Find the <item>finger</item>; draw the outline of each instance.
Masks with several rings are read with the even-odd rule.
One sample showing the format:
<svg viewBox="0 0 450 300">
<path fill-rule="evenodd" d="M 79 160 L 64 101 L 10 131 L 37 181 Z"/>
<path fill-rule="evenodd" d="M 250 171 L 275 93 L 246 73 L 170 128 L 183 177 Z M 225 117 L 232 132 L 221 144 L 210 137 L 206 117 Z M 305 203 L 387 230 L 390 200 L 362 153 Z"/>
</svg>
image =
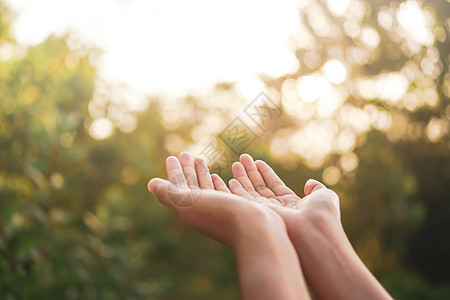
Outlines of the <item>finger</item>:
<svg viewBox="0 0 450 300">
<path fill-rule="evenodd" d="M 258 159 L 255 163 L 257 167 L 257 168 L 265 182 L 267 187 L 277 196 L 283 196 L 289 194 L 296 194 L 289 188 L 288 188 L 269 165 L 263 161 L 259 160 Z"/>
<path fill-rule="evenodd" d="M 203 159 L 197 157 L 194 161 L 194 165 L 196 173 L 199 186 L 202 189 L 214 189 L 214 187 L 209 170 L 206 164 Z"/>
<path fill-rule="evenodd" d="M 228 188 L 225 183 L 220 176 L 216 174 L 212 174 L 211 177 L 212 181 L 214 185 L 214 188 L 215 190 L 224 192 L 231 193 L 231 192 Z"/>
<path fill-rule="evenodd" d="M 174 201 L 170 198 L 169 191 L 173 191 L 175 194 L 178 189 L 172 182 L 159 178 L 152 178 L 148 183 L 147 187 L 150 192 L 154 194 L 161 203 L 173 209 L 175 209 L 176 206 Z"/>
<path fill-rule="evenodd" d="M 309 179 L 305 184 L 304 189 L 305 197 L 315 191 L 322 189 L 326 189 L 326 186 L 320 182 L 316 180 L 312 179 Z"/>
<path fill-rule="evenodd" d="M 250 200 L 254 199 L 254 196 L 253 196 L 243 187 L 239 181 L 235 179 L 231 179 L 229 182 L 230 189 L 233 194 L 243 197 Z"/>
<path fill-rule="evenodd" d="M 202 190 L 198 188 L 194 189 L 186 189 L 188 188 L 181 189 L 169 181 L 159 178 L 155 178 L 149 181 L 148 186 L 149 191 L 155 194 L 155 195 L 161 203 L 177 211 L 180 208 L 185 208 L 190 207 L 197 203 L 200 199 Z"/>
<path fill-rule="evenodd" d="M 169 156 L 166 160 L 166 172 L 168 176 L 168 180 L 171 182 L 175 185 L 181 188 L 187 188 L 188 186 L 186 179 L 184 175 L 182 167 L 178 159 L 179 158 L 177 158 L 173 156 Z"/>
<path fill-rule="evenodd" d="M 244 167 L 245 170 L 250 181 L 253 186 L 254 190 L 262 196 L 267 198 L 271 198 L 276 196 L 267 186 L 262 176 L 258 170 L 255 163 L 250 155 L 244 154 L 240 156 L 240 161 Z"/>
<path fill-rule="evenodd" d="M 252 195 L 247 191 L 245 189 L 239 181 L 235 179 L 231 179 L 229 182 L 230 190 L 231 188 L 232 193 L 238 196 L 240 196 L 246 199 L 254 201 L 265 205 L 270 203 L 274 205 L 280 205 L 281 203 L 277 200 L 273 198 L 269 198 L 261 197 L 262 196 L 255 197 Z"/>
<path fill-rule="evenodd" d="M 183 171 L 185 177 L 188 185 L 191 188 L 198 188 L 199 186 L 194 166 L 193 161 L 190 155 L 186 152 L 182 152 L 179 157 L 179 160 L 181 164 Z"/>
<path fill-rule="evenodd" d="M 254 188 L 253 185 L 248 177 L 244 167 L 241 162 L 235 162 L 232 166 L 232 171 L 234 179 L 236 179 L 247 192 L 254 197 L 260 197 L 260 194 L 257 193 Z"/>
</svg>

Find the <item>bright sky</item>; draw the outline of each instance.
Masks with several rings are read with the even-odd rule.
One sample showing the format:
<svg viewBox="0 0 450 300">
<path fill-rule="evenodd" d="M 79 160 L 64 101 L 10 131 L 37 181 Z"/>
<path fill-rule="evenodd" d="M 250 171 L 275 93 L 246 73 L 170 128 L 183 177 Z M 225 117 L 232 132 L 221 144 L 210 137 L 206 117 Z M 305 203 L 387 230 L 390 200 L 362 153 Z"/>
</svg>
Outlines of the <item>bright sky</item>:
<svg viewBox="0 0 450 300">
<path fill-rule="evenodd" d="M 237 0 L 221 1 L 195 0 L 191 1 L 173 0 L 133 0 L 129 1 L 115 0 L 6 0 L 13 11 L 18 13 L 12 29 L 13 36 L 21 43 L 32 45 L 42 42 L 50 33 L 74 32 L 85 41 L 99 46 L 105 50 L 99 65 L 100 76 L 111 83 L 125 83 L 134 89 L 151 94 L 160 93 L 171 96 L 179 96 L 191 91 L 202 92 L 207 90 L 218 81 L 237 81 L 245 97 L 254 98 L 264 87 L 254 76 L 259 73 L 266 73 L 272 76 L 279 76 L 297 69 L 297 64 L 293 52 L 288 46 L 291 34 L 298 23 L 298 0 L 274 1 L 241 1 Z"/>
<path fill-rule="evenodd" d="M 250 102 L 265 88 L 256 75 L 263 73 L 276 77 L 298 70 L 298 63 L 290 46 L 311 47 L 312 40 L 299 22 L 298 8 L 311 6 L 309 12 L 315 12 L 314 29 L 318 35 L 332 34 L 330 26 L 312 1 L 304 0 L 263 1 L 251 0 L 208 1 L 204 0 L 5 0 L 17 15 L 11 31 L 18 42 L 28 45 L 40 44 L 51 33 L 62 34 L 68 32 L 89 45 L 95 45 L 105 51 L 97 63 L 100 77 L 110 84 L 124 84 L 132 89 L 124 89 L 129 105 L 139 107 L 144 101 L 143 93 L 176 99 L 188 93 L 207 95 L 215 83 L 222 81 L 235 82 L 239 93 Z M 362 110 L 344 104 L 350 92 L 345 84 L 354 78 L 356 95 L 366 99 L 381 99 L 393 105 L 406 101 L 409 111 L 420 105 L 413 92 L 406 97 L 411 80 L 408 76 L 419 69 L 406 66 L 399 72 L 382 73 L 372 76 L 354 76 L 350 64 L 362 64 L 379 47 L 381 40 L 378 31 L 366 24 L 361 23 L 366 7 L 358 0 L 327 0 L 326 4 L 332 14 L 347 19 L 354 26 L 343 30 L 352 37 L 360 39 L 365 48 L 351 52 L 347 62 L 333 55 L 314 58 L 314 54 L 303 58 L 305 62 L 317 60 L 320 64 L 315 72 L 284 81 L 280 98 L 287 113 L 298 120 L 316 119 L 307 125 L 285 134 L 277 132 L 271 147 L 274 154 L 281 155 L 288 150 L 306 158 L 310 165 L 319 166 L 329 152 L 350 153 L 355 145 L 357 135 L 370 129 L 389 130 L 393 121 L 390 115 L 369 105 Z M 379 11 L 377 21 L 383 29 L 396 32 L 412 53 L 419 53 L 423 46 L 428 47 L 427 57 L 420 63 L 425 75 L 431 76 L 438 71 L 439 54 L 436 48 L 431 47 L 434 42 L 432 14 L 416 0 L 402 1 L 397 10 L 386 6 Z M 106 138 L 112 134 L 115 125 L 103 115 L 98 116 L 90 111 L 95 120 L 91 125 L 90 132 L 94 138 Z M 424 93 L 428 105 L 436 105 L 439 96 L 433 87 L 428 87 Z M 175 104 L 175 109 L 165 102 L 169 116 L 181 117 L 184 108 Z M 122 118 L 118 120 L 127 126 L 121 130 L 130 131 L 136 126 L 135 119 Z M 432 136 L 440 136 L 439 122 L 430 129 Z M 345 168 L 356 168 L 355 159 L 349 156 Z M 337 132 L 337 122 L 341 122 L 346 129 Z M 107 87 L 113 97 L 120 93 Z M 217 98 L 204 96 L 212 104 Z M 209 135 L 217 133 L 208 125 Z M 98 83 L 96 93 L 103 89 Z M 336 173 L 334 169 L 328 173 Z"/>
</svg>

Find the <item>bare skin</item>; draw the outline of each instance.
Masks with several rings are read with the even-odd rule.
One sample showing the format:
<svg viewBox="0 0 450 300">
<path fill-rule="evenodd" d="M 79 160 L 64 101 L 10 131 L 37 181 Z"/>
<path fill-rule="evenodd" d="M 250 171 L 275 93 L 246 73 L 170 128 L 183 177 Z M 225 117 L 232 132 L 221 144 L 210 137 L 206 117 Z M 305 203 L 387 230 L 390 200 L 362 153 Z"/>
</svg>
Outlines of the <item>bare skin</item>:
<svg viewBox="0 0 450 300">
<path fill-rule="evenodd" d="M 321 183 L 311 179 L 307 181 L 304 187 L 305 196 L 301 198 L 288 188 L 270 167 L 263 161 L 253 161 L 251 156 L 245 154 L 240 157 L 240 161 L 233 164 L 232 169 L 234 179 L 230 180 L 229 185 L 232 193 L 254 202 L 260 203 L 271 208 L 279 214 L 285 222 L 287 231 L 300 259 L 305 278 L 316 296 L 320 299 L 392 299 L 361 261 L 351 245 L 343 229 L 340 219 L 339 198 L 332 190 L 328 189 Z"/>
<path fill-rule="evenodd" d="M 174 210 L 183 224 L 228 246 L 234 251 L 237 260 L 242 299 L 310 299 L 295 249 L 289 238 L 285 223 L 280 215 L 264 205 L 248 200 L 241 196 L 231 194 L 223 181 L 216 175 L 211 176 L 205 163 L 197 158 L 194 163 L 188 153 L 182 153 L 179 158 L 171 156 L 166 161 L 167 180 L 156 178 L 149 181 L 148 186 L 149 191 L 155 194 L 159 201 Z"/>
</svg>

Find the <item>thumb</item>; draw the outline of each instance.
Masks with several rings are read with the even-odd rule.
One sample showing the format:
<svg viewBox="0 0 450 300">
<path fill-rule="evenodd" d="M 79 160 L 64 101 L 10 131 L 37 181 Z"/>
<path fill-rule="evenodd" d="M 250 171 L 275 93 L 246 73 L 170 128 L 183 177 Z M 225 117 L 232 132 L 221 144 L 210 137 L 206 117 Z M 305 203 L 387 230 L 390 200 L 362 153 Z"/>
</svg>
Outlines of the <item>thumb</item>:
<svg viewBox="0 0 450 300">
<path fill-rule="evenodd" d="M 175 194 L 179 193 L 179 191 L 177 187 L 172 183 L 167 180 L 166 180 L 159 178 L 153 178 L 148 182 L 147 187 L 149 191 L 150 192 L 154 194 L 161 203 L 175 210 L 175 206 L 173 200 L 171 199 L 174 195 Z"/>
<path fill-rule="evenodd" d="M 326 186 L 320 182 L 318 181 L 313 179 L 309 179 L 305 184 L 304 189 L 305 196 L 307 196 L 313 192 L 322 189 L 326 189 Z"/>
</svg>

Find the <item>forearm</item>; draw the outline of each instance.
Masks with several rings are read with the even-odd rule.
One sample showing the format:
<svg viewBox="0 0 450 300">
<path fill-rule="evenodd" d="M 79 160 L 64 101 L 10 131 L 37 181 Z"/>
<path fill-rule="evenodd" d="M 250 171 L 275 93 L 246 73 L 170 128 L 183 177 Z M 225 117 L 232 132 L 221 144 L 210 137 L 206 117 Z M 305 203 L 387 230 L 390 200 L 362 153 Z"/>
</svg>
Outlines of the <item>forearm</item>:
<svg viewBox="0 0 450 300">
<path fill-rule="evenodd" d="M 320 299 L 392 299 L 389 295 L 365 266 L 359 258 L 347 238 L 339 222 L 334 224 L 325 218 L 316 217 L 312 220 L 306 220 L 297 226 L 294 232 L 290 232 L 294 244 L 301 262 L 305 277 L 315 294 Z"/>
<path fill-rule="evenodd" d="M 239 278 L 241 289 L 242 299 L 310 299 L 302 273 L 297 255 L 293 246 L 286 232 L 281 233 L 270 231 L 256 232 L 248 237 L 244 243 L 242 243 L 234 249 L 238 265 Z"/>
</svg>

